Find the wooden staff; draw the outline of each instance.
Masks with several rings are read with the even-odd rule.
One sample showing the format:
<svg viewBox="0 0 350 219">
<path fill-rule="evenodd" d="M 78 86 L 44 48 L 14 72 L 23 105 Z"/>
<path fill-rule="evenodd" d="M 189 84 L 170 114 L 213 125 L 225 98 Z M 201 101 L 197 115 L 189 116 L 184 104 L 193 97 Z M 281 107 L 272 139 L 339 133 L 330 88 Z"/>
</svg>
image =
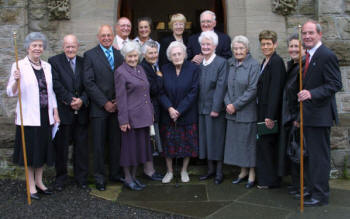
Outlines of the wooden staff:
<svg viewBox="0 0 350 219">
<path fill-rule="evenodd" d="M 303 153 L 303 142 L 304 144 L 303 137 L 303 102 L 301 101 L 299 102 L 300 110 L 300 212 L 304 212 L 304 172 L 303 168 L 304 164 Z M 302 73 L 302 51 L 301 31 L 302 27 L 299 23 L 298 27 L 299 37 L 299 92 L 302 91 L 303 86 L 302 81 L 303 74 Z"/>
<path fill-rule="evenodd" d="M 17 79 L 18 98 L 19 104 L 20 114 L 21 128 L 21 132 L 22 146 L 24 163 L 26 180 L 27 198 L 28 204 L 31 205 L 31 201 L 29 185 L 29 179 L 27 163 L 26 148 L 24 132 L 23 120 L 22 107 L 21 96 L 20 79 Z M 16 67 L 17 71 L 19 71 L 18 60 L 18 52 L 16 40 L 16 32 L 13 33 L 15 51 Z"/>
</svg>

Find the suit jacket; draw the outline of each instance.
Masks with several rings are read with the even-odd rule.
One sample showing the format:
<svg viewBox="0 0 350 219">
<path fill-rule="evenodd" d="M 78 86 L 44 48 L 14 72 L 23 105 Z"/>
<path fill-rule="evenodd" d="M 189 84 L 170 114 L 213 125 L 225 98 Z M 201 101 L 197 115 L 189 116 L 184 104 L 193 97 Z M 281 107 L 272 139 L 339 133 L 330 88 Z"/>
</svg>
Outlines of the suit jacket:
<svg viewBox="0 0 350 219">
<path fill-rule="evenodd" d="M 218 36 L 218 44 L 216 48 L 216 54 L 226 59 L 232 57 L 232 53 L 230 43 L 231 45 L 231 40 L 229 36 L 223 33 L 216 31 L 215 32 Z M 196 55 L 201 53 L 201 47 L 198 40 L 201 33 L 197 33 L 199 34 L 192 35 L 188 40 L 187 50 L 188 60 L 192 60 L 192 58 Z"/>
<path fill-rule="evenodd" d="M 225 98 L 225 105 L 233 104 L 236 110 L 235 114 L 229 115 L 231 114 L 226 113 L 226 118 L 230 120 L 234 120 L 238 122 L 257 122 L 257 108 L 256 99 L 257 85 L 259 70 L 259 64 L 249 53 L 241 65 L 238 65 L 238 61 L 236 59 L 232 58 L 228 60 L 229 65 L 228 86 L 227 92 Z"/>
<path fill-rule="evenodd" d="M 264 122 L 265 118 L 268 118 L 274 120 L 280 120 L 281 109 L 281 105 L 283 90 L 285 82 L 286 75 L 286 71 L 283 59 L 278 55 L 275 52 L 270 58 L 269 62 L 266 65 L 264 69 L 260 74 L 257 85 L 257 90 L 258 112 L 258 122 Z"/>
<path fill-rule="evenodd" d="M 72 124 L 75 111 L 71 108 L 70 104 L 73 97 L 79 97 L 83 102 L 82 106 L 78 112 L 78 120 L 80 124 L 86 124 L 88 121 L 88 103 L 89 101 L 82 82 L 83 66 L 83 58 L 79 56 L 76 56 L 75 73 L 73 72 L 65 54 L 63 53 L 52 57 L 48 60 L 52 67 L 53 83 L 53 87 L 56 94 L 58 108 L 61 124 L 65 124 L 67 125 Z"/>
<path fill-rule="evenodd" d="M 120 125 L 130 124 L 131 128 L 140 128 L 147 127 L 153 124 L 153 108 L 150 97 L 149 84 L 146 74 L 143 68 L 139 65 L 135 68 L 130 67 L 128 64 L 124 63 L 115 71 L 115 76 L 116 98 L 118 109 L 118 119 Z"/>
<path fill-rule="evenodd" d="M 219 56 L 216 56 L 213 61 L 209 65 L 205 66 L 202 63 L 200 66 L 201 70 L 200 74 L 199 99 L 198 104 L 199 110 L 199 114 L 209 115 L 212 111 L 220 113 L 224 110 L 224 98 L 226 91 L 227 87 L 227 83 L 228 65 L 226 59 Z"/>
<path fill-rule="evenodd" d="M 41 126 L 40 117 L 40 99 L 38 82 L 36 77 L 32 66 L 29 60 L 26 56 L 23 60 L 19 60 L 18 64 L 19 70 L 21 73 L 20 82 L 21 94 L 21 98 L 23 110 L 23 126 Z M 54 92 L 52 80 L 51 65 L 45 61 L 41 60 L 42 67 L 44 72 L 47 86 L 48 98 L 48 109 L 49 119 L 51 126 L 54 122 L 53 113 L 53 109 L 58 107 L 57 106 L 56 96 Z M 18 89 L 15 94 L 12 91 L 12 87 L 16 82 L 13 76 L 14 72 L 16 69 L 16 63 L 13 63 L 9 80 L 7 87 L 7 92 L 8 96 L 18 96 Z M 17 100 L 16 112 L 16 116 L 15 121 L 16 125 L 21 125 L 20 116 L 19 102 Z"/>
<path fill-rule="evenodd" d="M 306 73 L 305 79 L 303 79 L 303 89 L 310 91 L 312 100 L 303 101 L 303 112 L 304 124 L 305 126 L 320 127 L 331 127 L 334 120 L 337 124 L 338 118 L 335 97 L 335 93 L 342 88 L 341 74 L 338 63 L 338 59 L 334 53 L 324 45 L 321 45 L 315 52 L 310 61 L 308 69 Z"/>
<path fill-rule="evenodd" d="M 161 90 L 162 85 L 162 81 L 161 77 L 158 76 L 154 70 L 151 64 L 149 63 L 144 59 L 143 60 L 140 65 L 142 66 L 145 71 L 148 81 L 150 85 L 150 95 L 154 110 L 154 118 L 155 122 L 158 122 L 159 121 L 160 109 L 158 98 L 159 95 Z"/>
<path fill-rule="evenodd" d="M 123 62 L 123 58 L 120 53 L 120 52 L 113 48 L 114 60 L 114 69 L 111 69 L 110 65 L 105 54 L 99 44 L 96 47 L 84 53 L 84 66 L 83 83 L 87 94 L 91 101 L 90 106 L 90 117 L 106 117 L 109 113 L 104 109 L 104 105 L 109 101 L 115 100 L 114 72 Z"/>
<path fill-rule="evenodd" d="M 163 77 L 163 88 L 161 94 L 159 98 L 162 108 L 161 109 L 161 115 L 160 122 L 164 124 L 171 124 L 172 120 L 169 115 L 168 110 L 169 106 L 174 108 L 181 114 L 177 121 L 177 124 L 182 125 L 189 125 L 198 122 L 198 112 L 197 101 L 199 86 L 199 81 L 200 67 L 190 62 L 185 60 L 182 66 L 179 76 L 176 75 L 176 71 L 175 66 L 171 63 L 164 65 L 162 69 Z"/>
<path fill-rule="evenodd" d="M 160 45 L 159 58 L 159 65 L 161 66 L 170 63 L 170 62 L 167 57 L 166 51 L 171 42 L 176 41 L 175 37 L 172 34 L 171 36 L 163 37 L 165 38 L 161 39 Z M 188 37 L 184 35 L 183 36 L 183 41 L 186 46 L 187 46 L 188 41 Z"/>
</svg>

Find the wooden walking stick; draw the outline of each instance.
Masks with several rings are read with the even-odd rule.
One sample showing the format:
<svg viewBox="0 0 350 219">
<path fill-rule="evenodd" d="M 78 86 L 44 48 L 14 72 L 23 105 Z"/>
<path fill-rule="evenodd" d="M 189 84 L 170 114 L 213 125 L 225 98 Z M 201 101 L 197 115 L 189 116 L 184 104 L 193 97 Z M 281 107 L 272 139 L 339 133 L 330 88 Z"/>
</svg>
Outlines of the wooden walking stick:
<svg viewBox="0 0 350 219">
<path fill-rule="evenodd" d="M 300 212 L 304 212 L 304 173 L 303 166 L 304 168 L 303 149 L 303 142 L 304 144 L 303 135 L 303 102 L 301 101 L 299 102 L 300 114 Z M 301 31 L 302 27 L 299 23 L 298 27 L 299 37 L 299 92 L 302 91 L 302 85 L 303 87 L 302 80 L 303 75 L 302 72 L 302 57 L 301 48 L 302 50 Z"/>
<path fill-rule="evenodd" d="M 22 107 L 21 96 L 20 79 L 17 79 L 18 98 L 20 113 L 21 128 L 21 132 L 22 146 L 24 163 L 26 180 L 27 199 L 29 205 L 31 205 L 31 201 L 29 185 L 29 179 L 27 163 L 26 148 L 24 132 L 23 120 Z M 14 41 L 15 53 L 16 67 L 17 71 L 19 71 L 18 60 L 18 52 L 16 40 L 16 32 L 14 32 L 13 35 Z"/>
</svg>

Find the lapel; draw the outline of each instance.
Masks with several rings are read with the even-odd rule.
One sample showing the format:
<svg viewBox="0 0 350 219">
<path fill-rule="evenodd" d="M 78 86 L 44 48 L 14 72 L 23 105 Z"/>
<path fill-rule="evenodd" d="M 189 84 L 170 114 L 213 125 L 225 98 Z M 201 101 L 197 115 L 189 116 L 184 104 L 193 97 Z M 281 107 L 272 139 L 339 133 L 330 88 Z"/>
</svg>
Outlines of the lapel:
<svg viewBox="0 0 350 219">
<path fill-rule="evenodd" d="M 106 56 L 104 52 L 101 48 L 100 45 L 97 45 L 96 49 L 97 57 L 97 58 L 101 60 L 110 71 L 112 71 L 112 70 Z M 116 64 L 115 60 L 114 62 L 114 64 Z M 115 59 L 115 57 L 113 58 Z"/>
<path fill-rule="evenodd" d="M 322 47 L 323 47 L 323 43 L 316 51 L 312 57 L 312 59 L 310 61 L 308 69 L 306 73 L 305 79 L 303 81 L 303 87 L 305 87 L 305 86 L 308 81 L 308 80 L 313 76 L 311 75 L 315 73 L 314 69 L 315 69 L 318 62 L 318 59 L 320 55 Z"/>
<path fill-rule="evenodd" d="M 118 54 L 117 50 L 113 47 L 112 49 L 113 49 L 114 63 L 114 70 L 116 70 L 118 66 L 117 67 L 118 62 L 117 61 Z"/>
<path fill-rule="evenodd" d="M 74 74 L 69 62 L 68 62 L 67 58 L 64 53 L 63 53 L 60 58 L 61 59 L 60 62 L 62 63 L 64 70 L 64 71 L 68 77 L 70 77 L 74 82 Z M 77 67 L 77 64 L 76 65 Z"/>
<path fill-rule="evenodd" d="M 137 65 L 136 69 L 134 69 L 124 62 L 125 68 L 129 73 L 131 75 L 135 77 L 144 81 L 145 81 L 144 74 L 142 74 L 140 65 Z"/>
</svg>

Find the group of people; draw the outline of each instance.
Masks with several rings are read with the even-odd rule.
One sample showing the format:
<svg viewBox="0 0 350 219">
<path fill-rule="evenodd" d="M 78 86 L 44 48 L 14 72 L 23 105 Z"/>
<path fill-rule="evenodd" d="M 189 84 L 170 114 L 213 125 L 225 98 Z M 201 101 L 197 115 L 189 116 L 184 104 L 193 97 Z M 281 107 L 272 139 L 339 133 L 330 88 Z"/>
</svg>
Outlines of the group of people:
<svg viewBox="0 0 350 219">
<path fill-rule="evenodd" d="M 247 179 L 245 187 L 249 189 L 256 185 L 260 189 L 281 187 L 281 177 L 290 170 L 293 184 L 290 188 L 290 193 L 300 197 L 298 183 L 298 164 L 289 161 L 286 152 L 289 145 L 291 131 L 299 127 L 298 102 L 304 102 L 304 134 L 308 156 L 306 160 L 307 195 L 306 206 L 328 204 L 329 194 L 328 176 L 330 169 L 330 128 L 337 119 L 335 94 L 342 86 L 340 73 L 336 56 L 320 42 L 322 34 L 320 25 L 313 21 L 307 21 L 302 28 L 303 45 L 300 51 L 298 36 L 294 34 L 288 41 L 288 49 L 291 59 L 286 70 L 283 59 L 276 53 L 278 35 L 272 30 L 263 30 L 259 35 L 261 51 L 265 57 L 261 64 L 250 55 L 248 38 L 242 35 L 236 36 L 231 41 L 229 36 L 215 30 L 216 22 L 215 12 L 205 11 L 200 15 L 201 32 L 187 38 L 184 34 L 186 19 L 183 14 L 174 14 L 170 21 L 172 35 L 163 39 L 159 43 L 150 38 L 152 23 L 150 18 L 138 18 L 138 36 L 133 41 L 129 37 L 133 24 L 125 16 L 117 20 L 115 36 L 110 25 L 102 25 L 99 29 L 97 46 L 85 52 L 83 58 L 77 55 L 79 43 L 75 35 L 66 35 L 63 40 L 63 53 L 50 58 L 48 63 L 39 58 L 48 44 L 44 34 L 36 32 L 30 33 L 25 39 L 26 57 L 19 61 L 19 69 L 13 64 L 7 90 L 9 96 L 18 95 L 17 82 L 21 85 L 23 114 L 28 159 L 30 192 L 33 199 L 40 199 L 39 193 L 52 194 L 42 181 L 43 165 L 56 165 L 55 190 L 63 191 L 67 175 L 68 144 L 74 143 L 74 176 L 79 187 L 86 189 L 88 173 L 88 125 L 90 121 L 93 147 L 93 170 L 96 188 L 101 191 L 106 190 L 105 156 L 109 158 L 109 181 L 121 181 L 127 188 L 137 191 L 147 187 L 137 177 L 137 165 L 143 164 L 144 177 L 169 184 L 174 178 L 173 158 L 183 158 L 180 173 L 182 182 L 189 182 L 188 166 L 192 156 L 207 160 L 207 173 L 200 180 L 214 179 L 215 185 L 223 182 L 223 164 L 239 166 L 242 170 L 232 183 L 237 184 Z M 150 135 L 154 135 L 157 147 L 165 158 L 167 172 L 163 175 L 156 172 L 153 163 Z M 16 130 L 16 142 L 13 162 L 23 166 L 20 126 L 19 107 L 17 103 Z M 304 58 L 303 90 L 299 92 L 299 52 Z M 279 132 L 265 133 L 258 131 L 258 123 L 263 123 L 266 128 L 271 130 L 279 125 Z M 52 141 L 51 128 L 54 123 L 59 123 L 58 133 Z"/>
</svg>

